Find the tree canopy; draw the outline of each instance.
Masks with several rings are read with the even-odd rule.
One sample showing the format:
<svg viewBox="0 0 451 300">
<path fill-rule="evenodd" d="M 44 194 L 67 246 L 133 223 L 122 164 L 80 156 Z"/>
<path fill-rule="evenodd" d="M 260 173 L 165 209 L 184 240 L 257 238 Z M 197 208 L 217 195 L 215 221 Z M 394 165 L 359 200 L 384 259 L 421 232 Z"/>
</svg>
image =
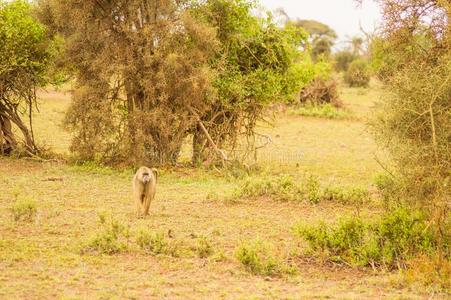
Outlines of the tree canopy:
<svg viewBox="0 0 451 300">
<path fill-rule="evenodd" d="M 321 57 L 329 57 L 333 44 L 337 37 L 337 35 L 335 31 L 327 25 L 315 20 L 303 20 L 299 19 L 291 22 L 293 26 L 305 29 L 309 33 L 310 37 L 310 42 L 312 46 L 312 55 L 314 59 Z"/>
<path fill-rule="evenodd" d="M 36 104 L 36 88 L 45 85 L 49 82 L 48 70 L 51 66 L 58 48 L 56 43 L 48 38 L 45 27 L 35 20 L 31 14 L 31 5 L 26 1 L 17 0 L 12 2 L 0 1 L 0 155 L 5 155 L 18 148 L 21 144 L 13 128 L 14 125 L 19 129 L 23 137 L 23 144 L 27 153 L 35 154 L 39 151 L 35 143 L 32 128 L 32 112 Z M 28 127 L 23 120 L 23 115 L 27 115 L 29 122 Z"/>
<path fill-rule="evenodd" d="M 212 140 L 219 146 L 233 146 L 244 129 L 245 134 L 252 135 L 257 120 L 262 114 L 262 109 L 275 99 L 287 99 L 301 88 L 303 77 L 299 67 L 295 67 L 301 58 L 296 45 L 307 36 L 293 27 L 281 29 L 274 25 L 270 17 L 261 19 L 251 14 L 256 3 L 246 0 L 174 1 L 167 0 L 155 1 L 144 0 L 124 1 L 60 1 L 48 0 L 41 2 L 41 18 L 53 31 L 62 34 L 66 40 L 65 61 L 74 68 L 77 81 L 73 103 L 68 113 L 66 124 L 75 134 L 71 149 L 85 159 L 100 159 L 105 161 L 137 164 L 147 162 L 167 164 L 176 160 L 185 137 L 194 134 L 194 155 L 212 147 Z"/>
</svg>

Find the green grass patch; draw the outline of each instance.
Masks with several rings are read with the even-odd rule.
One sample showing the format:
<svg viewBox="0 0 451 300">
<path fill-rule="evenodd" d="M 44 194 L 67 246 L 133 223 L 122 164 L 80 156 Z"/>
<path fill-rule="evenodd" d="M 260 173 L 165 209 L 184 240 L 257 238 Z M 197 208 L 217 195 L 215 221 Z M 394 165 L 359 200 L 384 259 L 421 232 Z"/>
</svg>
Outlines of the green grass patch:
<svg viewBox="0 0 451 300">
<path fill-rule="evenodd" d="M 34 219 L 36 215 L 37 211 L 37 206 L 36 201 L 30 198 L 17 199 L 16 197 L 16 200 L 10 208 L 14 221 L 21 221 L 32 222 Z"/>
<path fill-rule="evenodd" d="M 210 256 L 214 253 L 214 249 L 211 242 L 204 236 L 202 236 L 197 239 L 197 242 L 194 248 L 195 253 L 196 253 L 199 258 L 206 258 Z"/>
<path fill-rule="evenodd" d="M 249 242 L 244 242 L 237 247 L 235 255 L 239 262 L 244 266 L 246 270 L 255 275 L 271 276 L 292 275 L 297 272 L 296 266 L 291 265 L 275 255 L 271 245 L 259 239 Z"/>
<path fill-rule="evenodd" d="M 366 189 L 359 187 L 348 187 L 332 185 L 323 187 L 317 177 L 313 176 L 306 177 L 301 180 L 296 180 L 293 176 L 285 175 L 274 176 L 268 175 L 261 177 L 250 177 L 243 181 L 243 183 L 235 189 L 233 193 L 225 198 L 237 199 L 242 198 L 256 198 L 266 196 L 278 201 L 307 201 L 315 204 L 324 201 L 332 201 L 344 204 L 350 204 L 365 203 L 371 200 L 369 194 Z"/>
<path fill-rule="evenodd" d="M 110 255 L 119 253 L 127 251 L 129 247 L 130 232 L 130 228 L 126 225 L 115 219 L 104 214 L 99 214 L 99 220 L 102 230 L 89 239 L 89 240 L 86 244 L 82 246 L 81 253 L 86 253 L 105 254 Z"/>
<path fill-rule="evenodd" d="M 289 115 L 298 116 L 315 117 L 319 118 L 334 119 L 353 119 L 353 114 L 349 111 L 345 109 L 341 108 L 337 108 L 330 104 L 315 105 L 309 104 L 305 104 L 305 105 L 294 108 L 288 110 Z"/>
<path fill-rule="evenodd" d="M 166 255 L 174 257 L 179 257 L 181 250 L 179 244 L 174 241 L 167 239 L 162 232 L 152 232 L 146 229 L 142 229 L 137 232 L 136 238 L 136 242 L 140 248 L 149 254 L 154 255 Z"/>
<path fill-rule="evenodd" d="M 433 233 L 429 227 L 425 216 L 420 212 L 405 208 L 397 208 L 396 210 L 383 214 L 380 218 L 374 221 L 370 221 L 357 217 L 342 218 L 335 224 L 330 225 L 324 222 L 314 225 L 300 224 L 294 227 L 296 234 L 308 242 L 311 251 L 333 261 L 359 266 L 370 266 L 374 267 L 383 266 L 389 268 L 403 268 L 407 261 L 421 254 L 431 254 L 435 252 L 436 246 L 434 240 Z"/>
</svg>

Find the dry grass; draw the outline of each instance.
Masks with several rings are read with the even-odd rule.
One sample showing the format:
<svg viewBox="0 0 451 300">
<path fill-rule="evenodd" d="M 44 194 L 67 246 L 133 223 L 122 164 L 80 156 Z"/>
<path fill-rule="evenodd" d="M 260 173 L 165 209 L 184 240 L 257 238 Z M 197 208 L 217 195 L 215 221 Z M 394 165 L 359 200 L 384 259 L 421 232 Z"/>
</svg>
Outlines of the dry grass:
<svg viewBox="0 0 451 300">
<path fill-rule="evenodd" d="M 325 298 L 354 299 L 424 299 L 429 291 L 408 286 L 394 279 L 394 275 L 322 266 L 295 255 L 304 247 L 292 232 L 292 226 L 300 221 L 312 223 L 320 219 L 334 220 L 345 214 L 355 213 L 355 208 L 330 202 L 315 205 L 260 199 L 228 203 L 207 199 L 207 194 L 231 191 L 237 185 L 231 180 L 206 171 L 183 168 L 162 171 L 156 201 L 151 204 L 151 217 L 137 219 L 133 214 L 133 206 L 130 190 L 132 170 L 118 171 L 96 167 L 78 167 L 60 163 L 41 163 L 25 160 L 0 159 L 0 298 L 53 299 L 147 299 L 151 298 L 178 299 L 290 299 Z M 362 121 L 328 120 L 283 116 L 274 128 L 261 128 L 273 137 L 274 143 L 262 153 L 261 166 L 277 166 L 282 161 L 283 171 L 294 175 L 309 172 L 327 181 L 337 181 L 344 184 L 359 183 L 368 186 L 374 173 L 381 171 L 371 156 L 377 150 Z M 274 245 L 277 256 L 293 258 L 298 270 L 294 275 L 279 277 L 268 277 L 249 274 L 238 262 L 235 255 L 237 247 L 244 241 L 250 241 L 257 238 Z M 57 127 L 70 100 L 67 94 L 51 92 L 42 94 L 42 112 L 50 115 L 37 117 L 36 132 L 40 141 L 46 141 L 58 152 L 67 153 L 69 136 Z M 130 244 L 125 251 L 112 255 L 81 253 L 79 248 L 100 230 L 98 215 L 107 213 L 131 230 Z M 181 247 L 181 255 L 153 255 L 141 250 L 135 242 L 136 233 L 142 229 L 163 233 L 166 240 Z M 377 92 L 367 92 L 361 96 L 354 90 L 345 90 L 343 99 L 355 113 L 365 115 L 377 98 Z M 36 202 L 36 215 L 32 222 L 15 222 L 10 209 L 16 198 L 24 196 Z M 201 238 L 207 239 L 214 251 L 207 257 L 196 254 L 195 248 Z M 303 153 L 299 161 L 274 155 L 278 151 Z M 374 214 L 374 208 L 364 207 L 359 211 L 364 217 Z M 47 181 L 48 178 L 61 178 L 57 181 Z"/>
</svg>

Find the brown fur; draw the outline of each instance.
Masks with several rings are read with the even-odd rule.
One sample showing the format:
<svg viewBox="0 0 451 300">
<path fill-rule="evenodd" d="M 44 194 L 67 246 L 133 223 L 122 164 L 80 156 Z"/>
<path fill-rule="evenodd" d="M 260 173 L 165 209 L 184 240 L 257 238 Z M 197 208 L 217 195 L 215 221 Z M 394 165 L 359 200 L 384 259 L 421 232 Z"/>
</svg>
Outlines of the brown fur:
<svg viewBox="0 0 451 300">
<path fill-rule="evenodd" d="M 132 180 L 133 194 L 137 214 L 140 216 L 144 215 L 145 216 L 149 214 L 150 205 L 155 196 L 156 190 L 157 177 L 158 171 L 153 168 L 151 169 L 147 167 L 143 166 L 138 169 Z"/>
</svg>

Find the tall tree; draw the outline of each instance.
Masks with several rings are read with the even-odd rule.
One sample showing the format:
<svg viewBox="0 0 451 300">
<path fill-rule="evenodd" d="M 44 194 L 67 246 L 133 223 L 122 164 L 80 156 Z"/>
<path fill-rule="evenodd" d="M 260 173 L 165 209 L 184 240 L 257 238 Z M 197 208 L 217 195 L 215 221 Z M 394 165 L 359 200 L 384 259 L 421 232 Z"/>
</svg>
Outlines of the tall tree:
<svg viewBox="0 0 451 300">
<path fill-rule="evenodd" d="M 23 145 L 25 151 L 29 154 L 37 154 L 39 150 L 35 143 L 32 124 L 32 113 L 36 106 L 36 88 L 45 85 L 49 82 L 48 71 L 51 66 L 56 50 L 55 43 L 48 38 L 45 27 L 38 22 L 32 17 L 30 4 L 26 1 L 18 0 L 14 1 L 0 1 L 0 155 L 7 155 Z M 20 139 L 13 127 L 18 128 L 23 138 L 22 144 Z M 28 117 L 28 124 L 23 120 Z"/>
<path fill-rule="evenodd" d="M 252 12 L 255 7 L 255 2 L 246 0 L 209 0 L 197 10 L 198 15 L 216 29 L 220 45 L 217 57 L 212 66 L 217 72 L 218 76 L 214 82 L 217 92 L 217 99 L 213 102 L 208 113 L 201 116 L 220 145 L 226 144 L 233 149 L 240 135 L 245 135 L 251 149 L 255 137 L 254 130 L 258 120 L 262 120 L 264 110 L 269 104 L 291 98 L 299 91 L 306 80 L 303 76 L 303 68 L 299 63 L 303 60 L 302 53 L 297 49 L 299 45 L 305 43 L 307 37 L 304 31 L 290 25 L 281 28 L 275 24 L 270 16 L 263 18 L 256 18 Z M 195 134 L 194 149 L 203 148 L 199 145 L 206 144 L 201 134 Z"/>
<path fill-rule="evenodd" d="M 309 33 L 310 37 L 310 42 L 312 46 L 312 54 L 314 59 L 318 59 L 320 57 L 329 57 L 331 53 L 331 47 L 333 46 L 337 36 L 336 32 L 331 28 L 327 25 L 317 21 L 313 20 L 301 20 L 299 19 L 291 22 L 293 25 L 304 29 Z"/>
<path fill-rule="evenodd" d="M 396 163 L 398 172 L 402 180 L 399 197 L 408 205 L 420 207 L 431 214 L 431 225 L 436 231 L 437 242 L 441 251 L 440 262 L 445 254 L 449 256 L 449 225 L 450 191 L 449 187 L 451 164 L 450 142 L 451 138 L 450 118 L 451 80 L 451 3 L 447 0 L 380 0 L 384 18 L 381 35 L 374 40 L 371 47 L 373 63 L 390 92 L 383 104 L 375 130 L 376 135 L 382 143 L 388 147 Z"/>
<path fill-rule="evenodd" d="M 77 82 L 73 102 L 67 114 L 66 124 L 75 134 L 71 149 L 84 159 L 100 159 L 107 163 L 124 162 L 134 164 L 141 164 L 146 162 L 167 164 L 176 160 L 183 141 L 189 130 L 198 123 L 190 109 L 202 114 L 206 110 L 209 96 L 215 94 L 210 83 L 215 74 L 207 64 L 218 45 L 213 29 L 195 20 L 187 10 L 187 1 L 158 0 L 110 1 L 100 0 L 76 1 L 78 0 L 58 1 L 41 1 L 41 14 L 46 23 L 66 38 L 66 60 L 76 71 Z"/>
<path fill-rule="evenodd" d="M 291 68 L 296 54 L 296 41 L 303 37 L 296 34 L 294 29 L 286 31 L 279 29 L 268 19 L 262 20 L 252 15 L 255 2 L 247 0 L 211 0 L 207 1 L 137 0 L 130 1 L 120 0 L 108 1 L 104 0 L 70 1 L 42 0 L 41 5 L 41 16 L 45 23 L 66 38 L 66 60 L 76 70 L 77 84 L 72 105 L 67 116 L 66 123 L 75 134 L 71 149 L 85 159 L 101 159 L 108 162 L 123 162 L 135 164 L 146 162 L 166 164 L 175 162 L 185 137 L 194 133 L 194 154 L 202 152 L 202 148 L 212 148 L 218 153 L 218 148 L 226 143 L 233 144 L 238 140 L 238 131 L 252 134 L 256 121 L 261 115 L 263 107 L 271 101 L 294 93 L 300 79 Z"/>
</svg>

